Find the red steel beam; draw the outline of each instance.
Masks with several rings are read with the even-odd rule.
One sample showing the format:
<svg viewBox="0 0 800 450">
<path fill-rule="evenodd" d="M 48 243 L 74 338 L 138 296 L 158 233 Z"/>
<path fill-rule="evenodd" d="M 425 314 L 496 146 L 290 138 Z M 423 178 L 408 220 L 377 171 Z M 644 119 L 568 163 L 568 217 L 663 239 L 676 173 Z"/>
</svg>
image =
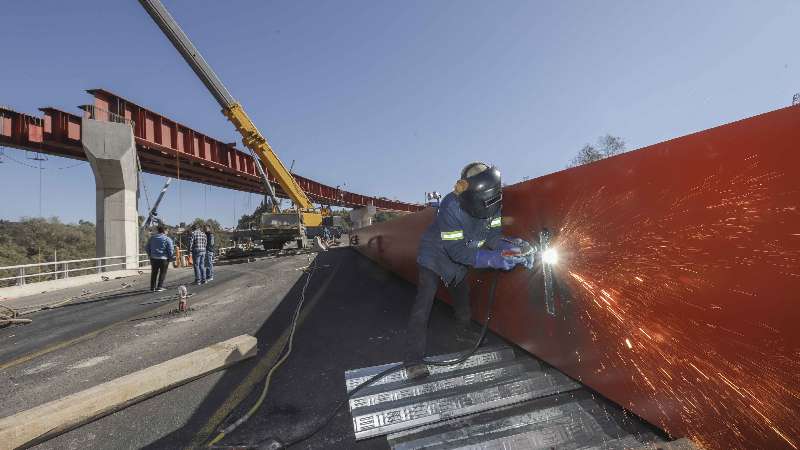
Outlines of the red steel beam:
<svg viewBox="0 0 800 450">
<path fill-rule="evenodd" d="M 238 190 L 263 194 L 264 190 L 250 154 L 237 149 L 232 143 L 224 143 L 107 91 L 102 89 L 88 90 L 94 97 L 94 105 L 83 109 L 91 112 L 97 120 L 108 120 L 114 114 L 134 122 L 134 134 L 143 170 L 150 173 L 173 177 Z M 86 159 L 80 142 L 82 117 L 54 108 L 41 108 L 44 117 L 40 118 L 0 107 L 0 145 L 82 160 Z M 378 209 L 405 212 L 419 211 L 421 205 L 362 195 L 338 189 L 295 174 L 298 182 L 312 200 L 319 204 L 358 208 L 372 204 Z M 280 187 L 270 175 L 278 196 L 288 198 Z"/>
<path fill-rule="evenodd" d="M 94 105 L 97 109 L 108 111 L 135 122 L 134 135 L 141 146 L 171 152 L 201 161 L 201 165 L 232 170 L 241 176 L 258 182 L 258 176 L 252 159 L 249 154 L 235 148 L 233 144 L 221 142 L 103 89 L 92 89 L 87 91 L 94 96 Z M 322 204 L 355 207 L 365 206 L 371 203 L 378 209 L 411 212 L 421 210 L 420 205 L 367 196 L 341 190 L 298 175 L 294 175 L 299 184 L 314 202 Z M 270 173 L 270 181 L 280 190 L 274 178 Z M 263 193 L 263 189 L 259 186 L 256 192 Z M 281 196 L 285 196 L 281 190 Z"/>
<path fill-rule="evenodd" d="M 800 107 L 789 107 L 508 187 L 504 189 L 503 224 L 505 234 L 533 240 L 544 226 L 552 230 L 561 258 L 554 271 L 558 286 L 554 317 L 545 311 L 541 272 L 518 269 L 500 276 L 492 329 L 632 412 L 678 437 L 688 437 L 708 449 L 798 449 L 800 439 L 800 249 Z M 432 209 L 356 231 L 360 251 L 414 283 L 416 279 L 415 251 L 421 233 L 433 218 Z M 474 318 L 484 318 L 489 273 L 471 272 Z"/>
</svg>

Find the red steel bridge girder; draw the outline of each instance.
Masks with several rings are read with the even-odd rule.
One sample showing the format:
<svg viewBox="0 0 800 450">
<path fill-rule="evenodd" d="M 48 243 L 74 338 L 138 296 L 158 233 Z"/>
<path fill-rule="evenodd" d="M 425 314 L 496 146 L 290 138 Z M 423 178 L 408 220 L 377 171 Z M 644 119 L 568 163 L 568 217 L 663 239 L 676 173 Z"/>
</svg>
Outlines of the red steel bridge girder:
<svg viewBox="0 0 800 450">
<path fill-rule="evenodd" d="M 554 271 L 556 283 L 555 315 L 546 312 L 541 271 L 518 269 L 500 275 L 491 329 L 676 437 L 689 437 L 708 449 L 798 449 L 800 443 L 800 284 L 800 106 L 778 110 L 504 188 L 503 233 L 534 241 L 542 227 L 553 231 L 553 245 L 561 254 Z M 358 230 L 355 234 L 361 252 L 414 283 L 417 279 L 416 250 L 420 236 L 434 216 L 431 209 Z M 472 271 L 474 319 L 483 320 L 491 273 Z"/>
<path fill-rule="evenodd" d="M 231 143 L 224 143 L 103 89 L 88 90 L 93 96 L 93 105 L 81 107 L 93 118 L 104 121 L 122 119 L 133 122 L 135 138 L 143 171 L 238 190 L 263 194 L 264 190 L 250 154 L 238 149 Z M 0 107 L 0 145 L 82 160 L 86 160 L 80 141 L 81 117 L 55 108 L 40 108 L 44 116 L 40 118 Z M 358 208 L 372 204 L 379 210 L 410 212 L 421 210 L 420 205 L 353 193 L 300 176 L 293 175 L 311 200 L 318 204 Z M 285 194 L 270 174 L 277 195 L 286 199 Z"/>
</svg>

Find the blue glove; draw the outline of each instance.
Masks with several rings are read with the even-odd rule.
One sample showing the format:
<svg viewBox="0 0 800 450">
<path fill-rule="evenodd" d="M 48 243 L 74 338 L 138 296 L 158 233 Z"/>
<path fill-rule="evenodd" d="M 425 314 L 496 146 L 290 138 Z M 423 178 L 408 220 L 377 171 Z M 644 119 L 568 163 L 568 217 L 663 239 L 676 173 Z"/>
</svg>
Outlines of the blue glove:
<svg viewBox="0 0 800 450">
<path fill-rule="evenodd" d="M 524 265 L 525 268 L 529 270 L 533 269 L 534 263 L 535 253 L 532 252 L 522 257 L 521 256 L 522 261 L 520 264 Z"/>
<path fill-rule="evenodd" d="M 503 238 L 496 241 L 494 246 L 494 250 L 509 251 L 517 253 L 521 253 L 521 249 L 519 245 L 514 241 L 507 238 Z"/>
<path fill-rule="evenodd" d="M 504 237 L 495 242 L 495 249 L 503 252 L 514 253 L 519 253 L 520 257 L 512 256 L 505 256 L 511 259 L 517 264 L 521 264 L 529 270 L 533 268 L 535 256 L 535 252 L 529 243 L 520 238 L 508 238 Z"/>
<path fill-rule="evenodd" d="M 501 250 L 487 250 L 479 249 L 476 255 L 475 268 L 488 268 L 504 270 L 510 270 L 517 264 L 521 262 L 519 257 L 504 257 Z"/>
</svg>

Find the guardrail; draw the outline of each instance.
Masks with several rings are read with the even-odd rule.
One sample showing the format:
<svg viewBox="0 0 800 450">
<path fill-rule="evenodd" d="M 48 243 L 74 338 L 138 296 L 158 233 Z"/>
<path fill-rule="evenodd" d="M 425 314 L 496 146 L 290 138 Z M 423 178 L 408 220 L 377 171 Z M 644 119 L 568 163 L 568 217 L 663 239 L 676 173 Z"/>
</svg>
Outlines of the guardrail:
<svg viewBox="0 0 800 450">
<path fill-rule="evenodd" d="M 56 261 L 18 265 L 0 267 L 0 276 L 7 273 L 17 271 L 15 275 L 0 277 L 0 288 L 15 285 L 20 286 L 34 282 L 46 281 L 69 278 L 73 273 L 94 271 L 99 274 L 115 267 L 122 269 L 129 264 L 129 260 L 136 259 L 137 261 L 132 263 L 138 268 L 149 266 L 150 261 L 145 252 L 137 255 L 131 255 Z M 222 255 L 232 247 L 222 247 L 214 252 L 218 255 Z M 51 269 L 50 271 L 42 271 Z"/>
<path fill-rule="evenodd" d="M 30 283 L 29 279 L 36 278 L 35 282 L 69 278 L 75 272 L 95 271 L 99 274 L 113 267 L 127 266 L 130 259 L 136 259 L 137 269 L 150 264 L 147 255 L 143 254 L 69 260 L 28 264 L 0 267 L 0 274 L 9 271 L 17 271 L 17 274 L 0 278 L 0 286 L 16 285 L 20 286 Z M 51 269 L 51 271 L 43 271 Z"/>
</svg>

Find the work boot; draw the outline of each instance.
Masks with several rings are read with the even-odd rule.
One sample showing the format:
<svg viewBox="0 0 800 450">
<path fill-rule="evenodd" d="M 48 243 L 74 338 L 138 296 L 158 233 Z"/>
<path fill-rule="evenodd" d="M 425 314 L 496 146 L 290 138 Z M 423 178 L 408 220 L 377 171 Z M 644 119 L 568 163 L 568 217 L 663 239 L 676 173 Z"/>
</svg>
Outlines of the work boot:
<svg viewBox="0 0 800 450">
<path fill-rule="evenodd" d="M 407 367 L 406 370 L 408 380 L 414 380 L 423 378 L 428 377 L 430 373 L 426 365 L 421 363 Z"/>
</svg>

